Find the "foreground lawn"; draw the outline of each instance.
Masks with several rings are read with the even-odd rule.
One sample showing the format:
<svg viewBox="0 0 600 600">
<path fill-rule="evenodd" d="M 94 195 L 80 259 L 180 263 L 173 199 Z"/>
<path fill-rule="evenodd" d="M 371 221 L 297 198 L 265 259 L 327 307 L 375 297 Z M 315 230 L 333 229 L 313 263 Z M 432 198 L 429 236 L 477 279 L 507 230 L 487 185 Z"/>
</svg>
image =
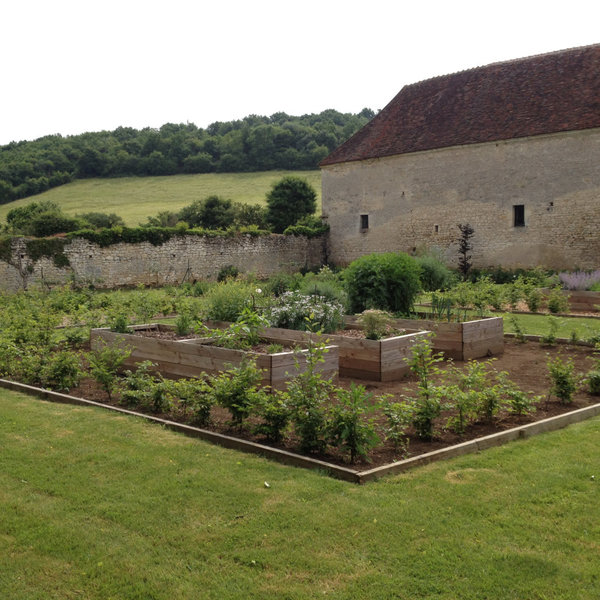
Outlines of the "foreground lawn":
<svg viewBox="0 0 600 600">
<path fill-rule="evenodd" d="M 0 389 L 0 594 L 3 599 L 95 598 L 142 599 L 205 598 L 307 598 L 588 599 L 600 596 L 598 565 L 600 543 L 598 446 L 600 420 L 596 419 L 556 433 L 429 467 L 362 487 L 215 447 L 130 418 L 92 409 L 55 405 Z"/>
<path fill-rule="evenodd" d="M 265 196 L 273 184 L 285 175 L 294 175 L 307 179 L 317 193 L 319 208 L 321 200 L 321 175 L 319 170 L 314 171 L 275 171 L 251 173 L 236 173 L 181 175 L 150 177 L 105 178 L 78 180 L 66 185 L 51 189 L 39 195 L 19 200 L 0 206 L 0 220 L 5 221 L 7 212 L 13 208 L 28 204 L 33 201 L 50 200 L 60 205 L 67 214 L 72 215 L 79 213 L 100 211 L 119 214 L 130 227 L 146 221 L 146 217 L 167 210 L 175 211 L 197 199 L 201 199 L 211 195 L 218 195 L 235 201 L 256 204 L 265 203 Z"/>
</svg>

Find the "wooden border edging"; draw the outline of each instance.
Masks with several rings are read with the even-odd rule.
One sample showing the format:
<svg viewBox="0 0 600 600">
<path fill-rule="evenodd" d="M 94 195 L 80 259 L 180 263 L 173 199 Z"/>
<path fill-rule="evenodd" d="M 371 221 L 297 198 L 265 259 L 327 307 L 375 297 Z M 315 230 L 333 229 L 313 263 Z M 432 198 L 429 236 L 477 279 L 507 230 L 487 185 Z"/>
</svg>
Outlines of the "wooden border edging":
<svg viewBox="0 0 600 600">
<path fill-rule="evenodd" d="M 397 474 L 422 465 L 471 453 L 502 445 L 509 442 L 560 429 L 572 424 L 600 415 L 600 403 L 542 420 L 417 456 L 364 471 L 358 471 L 271 447 L 175 422 L 117 407 L 3 379 L 0 379 L 0 388 L 3 388 L 39 397 L 52 402 L 103 408 L 118 413 L 142 418 L 188 436 L 195 437 L 229 448 L 260 455 L 288 465 L 323 471 L 332 476 L 346 481 L 360 484 L 375 480 L 385 475 Z"/>
<path fill-rule="evenodd" d="M 554 344 L 564 345 L 580 346 L 594 348 L 595 346 L 594 344 L 581 340 L 574 342 L 569 338 L 556 338 Z M 526 341 L 531 341 L 535 342 L 542 343 L 541 341 L 544 336 L 529 334 L 524 334 L 523 337 Z M 518 339 L 517 334 L 513 333 L 504 333 L 504 337 L 507 338 Z M 547 346 L 552 346 L 553 344 L 544 344 Z"/>
<path fill-rule="evenodd" d="M 3 379 L 0 379 L 0 387 L 38 397 L 48 401 L 76 405 L 96 407 L 131 416 L 139 417 L 185 435 L 202 439 L 224 447 L 260 455 L 288 465 L 323 471 L 337 478 L 358 484 L 359 480 L 357 471 L 286 451 L 195 427 L 167 420 L 137 412 L 73 396 Z"/>
<path fill-rule="evenodd" d="M 358 473 L 360 484 L 385 475 L 399 473 L 409 469 L 436 461 L 463 455 L 502 445 L 508 442 L 563 428 L 573 423 L 577 423 L 600 414 L 600 403 L 590 406 L 497 433 L 486 436 L 401 461 Z"/>
</svg>

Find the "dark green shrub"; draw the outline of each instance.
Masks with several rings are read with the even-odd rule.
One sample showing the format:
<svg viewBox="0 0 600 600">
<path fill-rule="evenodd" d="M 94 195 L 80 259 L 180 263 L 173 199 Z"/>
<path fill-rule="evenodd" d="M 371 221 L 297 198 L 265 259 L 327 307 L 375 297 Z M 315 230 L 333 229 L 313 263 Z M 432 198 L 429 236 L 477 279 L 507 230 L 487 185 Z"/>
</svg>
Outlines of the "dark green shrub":
<svg viewBox="0 0 600 600">
<path fill-rule="evenodd" d="M 357 313 L 372 308 L 407 314 L 411 312 L 415 300 L 421 288 L 420 279 L 420 268 L 415 259 L 404 253 L 368 254 L 352 262 L 344 273 L 351 312 Z"/>
<path fill-rule="evenodd" d="M 217 281 L 220 282 L 225 281 L 229 279 L 236 279 L 239 274 L 239 269 L 233 265 L 228 265 L 221 268 L 217 276 Z"/>
<path fill-rule="evenodd" d="M 429 254 L 422 256 L 414 257 L 421 269 L 420 277 L 422 288 L 426 291 L 442 290 L 450 288 L 456 281 L 456 274 L 448 268 L 445 264 L 434 255 Z"/>
<path fill-rule="evenodd" d="M 43 365 L 41 377 L 45 386 L 51 389 L 61 391 L 68 391 L 72 388 L 78 385 L 83 375 L 80 358 L 78 354 L 68 350 L 60 350 L 52 353 L 50 357 L 47 357 L 47 362 Z"/>
<path fill-rule="evenodd" d="M 305 179 L 295 176 L 286 176 L 274 184 L 267 196 L 267 218 L 275 233 L 282 233 L 288 226 L 297 224 L 298 220 L 315 212 L 316 208 L 316 193 L 312 186 Z"/>
</svg>

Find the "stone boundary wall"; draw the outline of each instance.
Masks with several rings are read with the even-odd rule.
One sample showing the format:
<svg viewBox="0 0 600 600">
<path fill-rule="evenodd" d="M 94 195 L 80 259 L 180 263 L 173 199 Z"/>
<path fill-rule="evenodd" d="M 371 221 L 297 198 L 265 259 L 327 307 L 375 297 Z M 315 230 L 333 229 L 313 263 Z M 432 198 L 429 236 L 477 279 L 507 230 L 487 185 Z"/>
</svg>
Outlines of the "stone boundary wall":
<svg viewBox="0 0 600 600">
<path fill-rule="evenodd" d="M 35 262 L 28 256 L 24 238 L 15 238 L 12 243 L 12 255 L 8 262 L 0 259 L 0 290 L 15 291 L 37 284 L 55 285 L 67 282 L 69 279 L 107 289 L 121 286 L 178 284 L 187 281 L 215 278 L 223 267 L 233 265 L 242 273 L 252 273 L 259 277 L 267 277 L 278 272 L 294 272 L 302 269 L 320 266 L 326 262 L 324 237 L 308 238 L 302 236 L 266 235 L 257 237 L 246 234 L 241 234 L 234 237 L 175 236 L 160 246 L 155 246 L 148 242 L 116 244 L 103 248 L 79 237 L 66 244 L 64 252 L 69 261 L 69 266 L 59 269 L 51 258 L 43 257 Z"/>
</svg>

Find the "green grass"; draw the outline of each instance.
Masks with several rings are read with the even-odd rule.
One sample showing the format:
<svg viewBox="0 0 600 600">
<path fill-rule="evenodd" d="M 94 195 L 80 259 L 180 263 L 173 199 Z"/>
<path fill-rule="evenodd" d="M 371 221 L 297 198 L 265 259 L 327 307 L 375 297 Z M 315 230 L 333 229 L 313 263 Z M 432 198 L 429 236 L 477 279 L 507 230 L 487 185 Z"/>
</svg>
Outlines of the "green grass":
<svg viewBox="0 0 600 600">
<path fill-rule="evenodd" d="M 0 473 L 0 591 L 3 599 L 139 599 L 328 598 L 545 599 L 588 599 L 600 596 L 597 556 L 600 537 L 597 442 L 600 431 L 600 419 L 503 447 L 442 463 L 360 487 L 193 440 L 135 419 L 86 408 L 56 405 L 1 390 L 0 395 L 0 446 L 3 452 Z"/>
<path fill-rule="evenodd" d="M 514 317 L 525 334 L 536 335 L 546 335 L 549 331 L 551 317 L 547 315 L 526 314 L 494 313 L 504 318 L 504 331 L 507 333 L 514 333 L 515 329 L 510 317 Z M 557 337 L 570 338 L 573 331 L 575 331 L 578 338 L 584 340 L 591 336 L 600 334 L 600 319 L 587 318 L 553 317 L 558 324 Z"/>
<path fill-rule="evenodd" d="M 55 188 L 36 196 L 23 199 L 0 206 L 0 220 L 4 221 L 9 210 L 39 200 L 51 200 L 60 205 L 68 215 L 96 211 L 113 212 L 121 216 L 130 227 L 145 221 L 147 216 L 166 210 L 176 211 L 195 200 L 204 198 L 210 195 L 218 195 L 235 201 L 253 204 L 265 202 L 265 196 L 275 182 L 285 175 L 295 175 L 307 179 L 317 192 L 319 211 L 321 199 L 321 175 L 319 170 L 313 171 L 274 171 L 254 173 L 238 173 L 183 175 L 152 177 L 136 177 L 78 180 L 66 185 Z"/>
</svg>

